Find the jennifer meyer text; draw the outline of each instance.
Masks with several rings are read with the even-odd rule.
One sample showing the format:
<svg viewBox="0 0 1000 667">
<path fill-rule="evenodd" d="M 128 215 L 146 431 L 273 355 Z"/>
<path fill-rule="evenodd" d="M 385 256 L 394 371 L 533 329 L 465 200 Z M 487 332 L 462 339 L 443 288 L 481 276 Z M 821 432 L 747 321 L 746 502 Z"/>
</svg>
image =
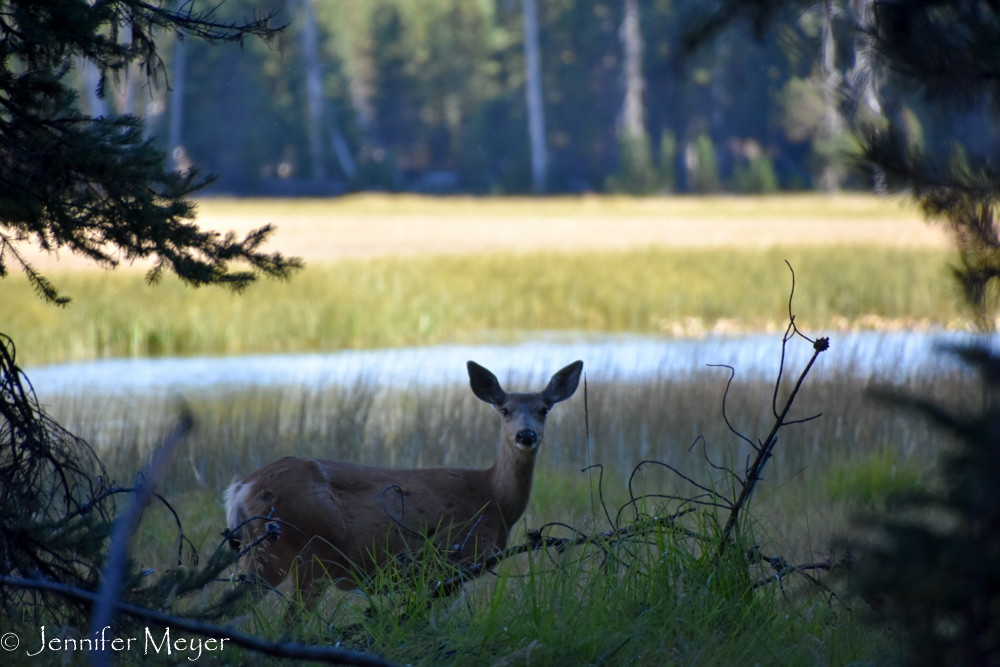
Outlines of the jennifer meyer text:
<svg viewBox="0 0 1000 667">
<path fill-rule="evenodd" d="M 60 653 L 76 651 L 108 651 L 126 653 L 140 652 L 144 655 L 164 653 L 171 656 L 184 657 L 192 661 L 198 660 L 204 651 L 222 651 L 226 649 L 225 643 L 230 638 L 209 638 L 172 635 L 169 626 L 164 630 L 157 629 L 152 631 L 146 626 L 142 637 L 116 637 L 111 635 L 109 625 L 91 637 L 51 637 L 46 639 L 45 626 L 40 626 L 40 642 L 33 642 L 26 649 L 26 656 L 33 657 L 53 653 Z M 11 633 L 7 633 L 3 639 L 2 647 L 8 651 L 15 650 L 19 642 L 17 637 Z"/>
</svg>

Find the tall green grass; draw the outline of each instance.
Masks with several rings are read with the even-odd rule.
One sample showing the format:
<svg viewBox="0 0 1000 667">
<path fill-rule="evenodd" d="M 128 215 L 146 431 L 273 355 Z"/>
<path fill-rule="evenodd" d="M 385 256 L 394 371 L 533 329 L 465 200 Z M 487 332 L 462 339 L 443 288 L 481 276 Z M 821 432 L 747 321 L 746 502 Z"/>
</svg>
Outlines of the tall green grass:
<svg viewBox="0 0 1000 667">
<path fill-rule="evenodd" d="M 347 595 L 331 591 L 316 612 L 304 613 L 292 626 L 284 621 L 287 602 L 276 596 L 247 605 L 244 630 L 377 652 L 404 665 L 492 665 L 497 664 L 804 665 L 899 664 L 892 634 L 865 625 L 861 601 L 835 598 L 800 579 L 758 586 L 775 575 L 768 565 L 746 559 L 751 547 L 798 562 L 822 561 L 829 553 L 832 533 L 845 525 L 846 510 L 880 502 L 891 493 L 912 487 L 948 441 L 905 414 L 888 414 L 863 397 L 864 380 L 835 378 L 806 385 L 796 406 L 798 416 L 822 410 L 823 419 L 786 429 L 735 545 L 721 561 L 714 556 L 720 523 L 710 508 L 691 515 L 687 526 L 710 539 L 705 543 L 659 525 L 638 541 L 518 557 L 470 584 L 457 596 L 426 604 L 427 586 L 450 572 L 447 562 L 420 563 L 421 575 L 399 587 L 397 574 L 386 570 L 370 592 Z M 187 399 L 198 418 L 198 429 L 169 469 L 161 490 L 180 512 L 189 538 L 205 553 L 218 544 L 224 523 L 219 494 L 232 478 L 282 455 L 296 453 L 400 467 L 444 465 L 488 466 L 493 461 L 499 425 L 496 415 L 465 387 L 382 391 L 360 386 L 319 390 L 257 389 Z M 589 449 L 582 394 L 559 406 L 550 417 L 531 503 L 510 541 L 515 545 L 527 538 L 525 530 L 558 520 L 592 534 L 608 528 L 601 500 L 612 513 L 627 499 L 626 478 L 642 459 L 659 459 L 726 496 L 734 483 L 709 465 L 700 449 L 688 450 L 694 436 L 704 435 L 712 462 L 730 461 L 739 471 L 748 450 L 728 431 L 720 414 L 724 380 L 707 375 L 640 384 L 594 382 L 588 386 Z M 53 413 L 95 443 L 113 474 L 125 482 L 171 424 L 176 405 L 81 396 L 52 405 Z M 176 536 L 172 515 L 162 508 L 152 508 L 136 537 L 132 555 L 143 567 L 168 568 L 176 562 Z M 759 437 L 769 424 L 770 384 L 747 382 L 731 387 L 726 416 L 746 435 Z M 977 390 L 973 379 L 959 376 L 914 381 L 911 390 L 962 405 Z M 634 492 L 692 496 L 694 489 L 661 467 L 649 467 L 634 477 Z M 678 505 L 649 500 L 639 507 L 652 516 L 676 511 Z M 579 469 L 592 462 L 608 466 L 602 483 Z M 219 658 L 236 665 L 249 657 L 236 650 Z"/>
<path fill-rule="evenodd" d="M 362 593 L 330 592 L 315 612 L 301 611 L 293 624 L 284 615 L 289 601 L 275 595 L 246 605 L 242 629 L 271 638 L 283 637 L 377 653 L 400 664 L 421 665 L 754 665 L 807 665 L 898 664 L 898 650 L 892 634 L 866 625 L 853 600 L 836 598 L 793 576 L 779 583 L 766 563 L 748 560 L 760 531 L 750 517 L 722 559 L 715 555 L 720 523 L 704 515 L 691 515 L 685 526 L 698 532 L 704 541 L 659 523 L 632 540 L 580 546 L 561 553 L 553 549 L 508 560 L 490 573 L 469 582 L 455 595 L 428 603 L 429 586 L 454 574 L 454 565 L 430 555 L 413 566 L 389 562 Z M 173 553 L 169 516 L 163 511 L 145 520 L 154 526 L 138 537 L 137 557 L 143 565 L 151 547 Z M 215 658 L 228 664 L 245 664 L 251 658 L 237 649 Z M 672 508 L 645 506 L 649 514 L 669 512 Z M 196 543 L 205 532 L 199 527 L 192 532 Z M 204 508 L 194 497 L 185 507 Z M 257 655 L 253 664 L 273 664 Z"/>
<path fill-rule="evenodd" d="M 500 424 L 494 412 L 462 385 L 417 389 L 377 389 L 362 384 L 309 390 L 296 387 L 249 388 L 208 395 L 190 394 L 182 399 L 195 416 L 196 428 L 177 456 L 162 488 L 173 494 L 206 488 L 219 495 L 232 479 L 283 455 L 310 456 L 397 468 L 445 466 L 488 467 L 495 460 Z M 698 372 L 681 379 L 664 378 L 642 383 L 589 381 L 587 405 L 581 393 L 552 410 L 538 464 L 549 471 L 573 471 L 600 462 L 607 470 L 606 478 L 617 488 L 640 460 L 656 458 L 695 476 L 709 470 L 703 453 L 717 461 L 724 455 L 741 462 L 752 451 L 723 422 L 721 408 L 727 373 Z M 847 378 L 807 381 L 797 400 L 792 419 L 822 413 L 823 417 L 807 425 L 787 427 L 770 463 L 775 483 L 825 479 L 835 468 L 842 481 L 831 481 L 831 493 L 844 497 L 857 482 L 842 465 L 872 464 L 886 471 L 864 482 L 872 495 L 882 476 L 893 477 L 892 467 L 931 464 L 946 440 L 906 413 L 888 411 L 865 396 L 866 379 Z M 164 434 L 173 428 L 181 403 L 171 399 L 86 394 L 51 398 L 48 410 L 64 426 L 93 444 L 113 475 L 127 479 L 143 465 Z M 733 382 L 725 411 L 732 426 L 749 437 L 763 437 L 771 425 L 771 384 L 761 381 Z M 914 381 L 912 390 L 960 405 L 974 397 L 975 383 L 960 375 Z M 668 478 L 651 468 L 636 479 L 653 484 Z M 871 458 L 885 449 L 893 454 Z"/>
<path fill-rule="evenodd" d="M 803 580 L 756 586 L 774 576 L 767 564 L 746 559 L 750 547 L 800 563 L 824 560 L 851 509 L 884 502 L 890 494 L 913 487 L 949 441 L 908 414 L 890 413 L 864 397 L 865 379 L 837 376 L 806 381 L 793 417 L 823 411 L 822 419 L 785 429 L 739 535 L 740 542 L 720 561 L 709 546 L 718 538 L 719 523 L 710 509 L 691 515 L 689 527 L 710 538 L 707 544 L 659 526 L 641 541 L 512 559 L 451 598 L 425 604 L 426 585 L 447 572 L 447 564 L 421 564 L 428 570 L 409 585 L 378 587 L 365 594 L 329 593 L 316 612 L 304 614 L 293 626 L 284 621 L 286 602 L 275 596 L 246 607 L 244 629 L 272 637 L 284 636 L 378 652 L 404 665 L 522 664 L 789 665 L 899 664 L 892 635 L 865 625 L 860 601 L 832 599 Z M 310 390 L 299 388 L 252 388 L 184 397 L 196 417 L 197 429 L 176 455 L 159 489 L 180 513 L 188 537 L 205 554 L 220 542 L 224 523 L 220 492 L 234 478 L 287 453 L 396 467 L 448 465 L 489 466 L 494 460 L 499 428 L 497 416 L 464 386 L 386 390 L 360 385 Z M 735 483 L 709 464 L 727 461 L 739 472 L 750 449 L 728 430 L 720 412 L 726 377 L 708 372 L 644 383 L 594 382 L 563 404 L 550 415 L 531 502 L 510 543 L 522 543 L 528 530 L 558 520 L 592 534 L 608 528 L 601 501 L 612 513 L 628 499 L 627 478 L 639 460 L 659 459 L 724 496 L 736 492 Z M 173 423 L 179 407 L 168 399 L 83 395 L 57 397 L 49 407 L 53 416 L 94 443 L 113 477 L 125 485 Z M 131 554 L 141 566 L 162 569 L 176 566 L 176 535 L 172 514 L 154 506 L 137 532 Z M 730 387 L 726 413 L 732 425 L 751 438 L 761 437 L 770 424 L 771 384 L 749 380 Z M 912 380 L 909 390 L 959 406 L 970 403 L 978 388 L 974 379 L 960 374 Z M 681 478 L 656 465 L 641 469 L 632 482 L 635 493 L 689 496 L 696 491 Z M 659 516 L 677 509 L 648 499 L 642 509 Z M 606 465 L 603 482 L 580 470 L 593 462 Z M 216 659 L 238 665 L 250 657 L 236 650 Z M 689 448 L 699 435 L 705 437 L 705 450 Z M 397 581 L 392 572 L 384 572 L 382 581 Z"/>
<path fill-rule="evenodd" d="M 850 247 L 806 249 L 736 250 L 655 250 L 595 253 L 375 259 L 311 266 L 287 283 L 263 282 L 238 297 L 218 288 L 190 289 L 171 279 L 150 288 L 139 274 L 130 272 L 53 274 L 54 281 L 75 300 L 67 309 L 41 303 L 21 277 L 6 278 L 0 303 L 0 329 L 16 340 L 21 365 L 110 356 L 222 354 L 342 349 L 512 339 L 527 331 L 561 330 L 689 335 L 712 331 L 772 329 L 785 321 L 789 276 L 783 260 L 791 261 L 799 277 L 795 305 L 799 326 L 820 328 L 877 327 L 892 321 L 901 326 L 961 325 L 961 314 L 947 269 L 950 254 L 945 251 Z"/>
<path fill-rule="evenodd" d="M 636 665 L 848 664 L 854 660 L 884 657 L 886 636 L 859 625 L 842 606 L 827 607 L 825 597 L 796 590 L 783 596 L 778 586 L 755 588 L 755 567 L 748 567 L 742 542 L 722 558 L 683 534 L 658 526 L 635 542 L 579 547 L 564 554 L 549 552 L 523 559 L 514 567 L 501 568 L 495 578 L 472 583 L 458 599 L 441 601 L 427 610 L 420 589 L 367 597 L 374 613 L 367 619 L 339 601 L 320 613 L 307 636 L 340 638 L 344 645 L 377 651 L 403 664 L 499 665 L 526 664 L 571 665 L 591 664 Z M 695 522 L 710 543 L 717 536 L 710 521 Z M 356 623 L 349 633 L 328 629 L 345 627 L 351 619 Z M 263 614 L 258 626 L 273 626 Z"/>
<path fill-rule="evenodd" d="M 294 387 L 252 388 L 206 395 L 193 393 L 183 398 L 196 417 L 196 430 L 175 455 L 161 487 L 170 498 L 205 493 L 216 534 L 224 528 L 220 497 L 228 483 L 283 455 L 310 456 L 394 468 L 446 466 L 489 467 L 495 460 L 500 427 L 495 413 L 463 386 L 385 390 L 363 385 L 306 390 Z M 706 458 L 717 464 L 727 460 L 740 470 L 752 449 L 727 429 L 721 410 L 727 375 L 704 371 L 684 378 L 664 378 L 645 383 L 589 382 L 586 406 L 581 392 L 552 411 L 539 457 L 536 485 L 523 524 L 530 528 L 551 521 L 590 521 L 604 513 L 598 501 L 601 492 L 610 507 L 628 500 L 626 482 L 636 464 L 649 458 L 667 463 L 694 479 L 706 482 L 719 477 Z M 887 411 L 864 396 L 865 379 L 834 377 L 807 381 L 796 402 L 793 419 L 823 412 L 821 419 L 785 429 L 765 475 L 767 482 L 757 494 L 771 531 L 793 542 L 809 531 L 817 549 L 824 549 L 852 507 L 883 500 L 892 493 L 916 485 L 949 440 L 909 414 Z M 180 404 L 157 397 L 138 398 L 80 395 L 55 398 L 48 409 L 56 419 L 94 445 L 114 478 L 125 484 L 146 464 L 153 449 L 173 426 Z M 727 400 L 727 415 L 732 426 L 751 439 L 764 437 L 771 424 L 771 384 L 761 381 L 734 382 Z M 971 379 L 958 375 L 913 381 L 912 390 L 959 406 L 973 399 L 977 386 Z M 635 492 L 688 494 L 693 488 L 659 466 L 644 466 L 633 479 Z M 592 463 L 605 466 L 603 489 L 598 489 L 599 471 L 581 472 Z M 801 542 L 796 548 L 803 557 L 811 557 L 809 545 Z M 810 526 L 807 509 L 825 518 Z M 718 491 L 732 494 L 736 489 L 723 485 Z"/>
</svg>

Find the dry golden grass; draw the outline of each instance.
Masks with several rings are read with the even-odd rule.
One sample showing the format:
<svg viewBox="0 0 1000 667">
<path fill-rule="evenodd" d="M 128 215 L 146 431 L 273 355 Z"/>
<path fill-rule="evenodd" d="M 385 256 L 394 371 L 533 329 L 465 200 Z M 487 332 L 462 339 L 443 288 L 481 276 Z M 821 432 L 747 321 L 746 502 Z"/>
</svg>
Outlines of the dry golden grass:
<svg viewBox="0 0 1000 667">
<path fill-rule="evenodd" d="M 926 224 L 911 204 L 864 195 L 800 195 L 765 197 L 601 197 L 493 198 L 360 195 L 324 200 L 255 200 L 209 199 L 201 201 L 199 223 L 207 229 L 246 231 L 272 222 L 279 228 L 269 247 L 306 259 L 308 268 L 283 284 L 264 280 L 240 298 L 219 289 L 191 290 L 171 278 L 150 289 L 137 271 L 102 272 L 66 253 L 60 263 L 42 255 L 36 265 L 75 301 L 67 310 L 41 303 L 21 274 L 5 280 L 0 323 L 18 341 L 22 364 L 110 356 L 160 354 L 229 354 L 434 344 L 538 330 L 622 331 L 683 336 L 769 328 L 783 317 L 789 276 L 783 260 L 790 260 L 801 278 L 796 303 L 800 324 L 823 328 L 916 328 L 965 326 L 946 268 L 955 251 L 940 228 Z"/>
<path fill-rule="evenodd" d="M 200 200 L 197 223 L 205 229 L 243 233 L 270 223 L 278 227 L 268 247 L 318 264 L 348 258 L 506 253 L 567 252 L 653 248 L 754 248 L 853 244 L 909 248 L 946 248 L 949 242 L 942 228 L 924 222 L 921 212 L 910 202 L 861 194 L 790 194 L 761 197 L 661 197 L 639 198 L 596 196 L 529 198 L 432 197 L 413 195 L 362 194 L 333 199 L 245 199 L 211 198 Z M 40 269 L 76 269 L 94 266 L 66 252 L 58 257 L 27 251 L 25 256 Z"/>
</svg>

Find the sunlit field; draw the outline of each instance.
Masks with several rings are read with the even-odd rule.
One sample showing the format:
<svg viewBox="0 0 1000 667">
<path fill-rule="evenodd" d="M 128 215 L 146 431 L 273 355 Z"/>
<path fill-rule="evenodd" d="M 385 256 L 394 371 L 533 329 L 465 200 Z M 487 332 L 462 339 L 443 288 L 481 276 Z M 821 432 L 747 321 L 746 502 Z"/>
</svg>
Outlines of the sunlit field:
<svg viewBox="0 0 1000 667">
<path fill-rule="evenodd" d="M 346 260 L 325 265 L 313 264 L 286 283 L 264 282 L 237 296 L 217 287 L 193 290 L 170 278 L 150 288 L 137 272 L 51 274 L 57 285 L 75 298 L 65 310 L 40 302 L 24 279 L 8 278 L 0 311 L 3 330 L 15 339 L 22 364 L 116 356 L 229 354 L 306 351 L 513 340 L 543 330 L 638 333 L 676 337 L 777 329 L 786 317 L 790 276 L 784 260 L 792 263 L 798 277 L 795 309 L 801 326 L 814 329 L 895 329 L 966 326 L 948 275 L 948 250 L 832 247 L 756 250 L 660 249 L 586 253 Z"/>
<path fill-rule="evenodd" d="M 108 273 L 67 263 L 40 266 L 75 301 L 64 310 L 42 303 L 18 275 L 5 280 L 0 329 L 11 336 L 30 380 L 32 365 L 77 359 L 157 355 L 229 355 L 525 340 L 554 331 L 685 337 L 765 331 L 779 338 L 787 322 L 791 262 L 797 278 L 793 309 L 802 330 L 938 330 L 970 327 L 949 278 L 950 245 L 909 206 L 862 196 L 808 197 L 490 199 L 363 196 L 329 202 L 204 200 L 200 205 L 205 227 L 246 230 L 273 221 L 279 228 L 273 247 L 306 258 L 307 268 L 285 283 L 263 281 L 239 296 L 218 288 L 192 290 L 169 278 L 149 287 L 137 269 Z M 856 513 L 883 507 L 893 495 L 932 482 L 934 462 L 950 441 L 910 414 L 889 410 L 865 393 L 881 379 L 835 373 L 806 380 L 791 418 L 822 414 L 821 419 L 785 428 L 733 548 L 721 559 L 715 553 L 722 517 L 706 505 L 684 516 L 688 532 L 658 527 L 643 541 L 513 558 L 451 597 L 428 604 L 422 587 L 435 576 L 434 564 L 408 588 L 388 581 L 364 594 L 328 593 L 318 609 L 285 623 L 286 601 L 275 595 L 243 607 L 236 621 L 245 631 L 375 652 L 402 664 L 818 665 L 899 664 L 898 645 L 891 634 L 865 623 L 870 610 L 831 576 L 836 595 L 800 579 L 776 585 L 772 570 L 754 552 L 802 563 L 839 559 L 838 542 Z M 465 385 L 383 388 L 361 382 L 351 386 L 238 388 L 173 396 L 47 396 L 51 416 L 95 446 L 113 480 L 129 486 L 185 407 L 195 416 L 195 430 L 177 452 L 159 490 L 178 512 L 185 529 L 184 563 L 192 565 L 192 543 L 204 559 L 223 540 L 222 492 L 231 481 L 285 454 L 313 456 L 387 467 L 490 466 L 495 460 L 500 421 Z M 722 410 L 728 372 L 716 368 L 645 382 L 595 377 L 552 412 L 540 452 L 531 503 L 510 538 L 517 545 L 543 525 L 559 522 L 558 535 L 596 534 L 640 515 L 620 510 L 633 495 L 692 497 L 700 491 L 680 475 L 731 499 L 739 485 L 716 465 L 742 472 L 752 449 L 728 428 Z M 752 441 L 765 436 L 772 423 L 773 384 L 738 372 L 725 403 L 729 424 Z M 178 541 L 173 515 L 157 506 L 147 512 L 131 546 L 135 562 L 160 572 L 177 566 Z M 978 388 L 973 378 L 956 373 L 908 379 L 901 389 L 959 406 L 971 404 Z M 679 502 L 661 497 L 638 505 L 648 517 L 678 512 Z M 233 664 L 251 659 L 235 651 L 214 658 Z"/>
<path fill-rule="evenodd" d="M 557 253 L 660 248 L 753 248 L 846 245 L 872 245 L 881 247 L 946 249 L 951 246 L 942 226 L 925 223 L 921 211 L 909 200 L 858 194 L 822 195 L 807 193 L 772 196 L 687 196 L 634 198 L 609 196 L 476 198 L 373 194 L 369 193 L 330 199 L 244 199 L 210 198 L 198 201 L 197 223 L 206 229 L 243 234 L 271 223 L 277 228 L 268 247 L 319 264 L 351 258 Z M 93 265 L 66 252 L 48 256 L 26 247 L 23 255 L 39 268 L 92 269 Z"/>
<path fill-rule="evenodd" d="M 919 213 L 903 202 L 858 195 L 833 196 L 732 197 L 492 199 L 367 195 L 331 200 L 203 200 L 198 223 L 209 229 L 246 231 L 272 222 L 278 229 L 270 247 L 306 259 L 306 269 L 286 283 L 262 282 L 239 296 L 218 288 L 192 290 L 169 278 L 154 286 L 145 285 L 140 266 L 109 272 L 85 266 L 66 253 L 33 259 L 74 303 L 62 310 L 40 302 L 24 277 L 15 274 L 5 280 L 0 322 L 17 343 L 23 365 L 113 356 L 224 354 L 329 350 L 514 339 L 538 330 L 621 332 L 682 336 L 774 329 L 787 315 L 781 303 L 790 283 L 784 260 L 790 261 L 799 275 L 798 322 L 813 329 L 967 327 L 947 268 L 954 252 L 939 228 L 922 221 Z"/>
</svg>

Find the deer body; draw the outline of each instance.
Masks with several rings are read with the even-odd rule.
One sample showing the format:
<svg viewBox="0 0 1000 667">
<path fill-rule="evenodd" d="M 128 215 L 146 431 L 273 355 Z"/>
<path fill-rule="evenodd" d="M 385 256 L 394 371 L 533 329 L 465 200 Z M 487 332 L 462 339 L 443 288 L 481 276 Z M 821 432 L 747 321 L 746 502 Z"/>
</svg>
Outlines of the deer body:
<svg viewBox="0 0 1000 667">
<path fill-rule="evenodd" d="M 493 406 L 503 419 L 497 464 L 487 469 L 438 468 L 411 470 L 384 469 L 343 462 L 287 456 L 261 468 L 228 488 L 225 495 L 231 546 L 239 550 L 264 534 L 267 522 L 276 521 L 282 530 L 278 539 L 264 539 L 241 559 L 241 566 L 275 587 L 294 572 L 295 588 L 308 603 L 316 601 L 328 577 L 341 589 L 350 590 L 388 559 L 417 552 L 428 542 L 468 564 L 507 546 L 508 533 L 528 504 L 538 446 L 544 433 L 545 416 L 555 403 L 569 398 L 576 390 L 583 364 L 579 360 L 555 374 L 544 391 L 537 393 L 505 393 L 493 373 L 469 361 L 470 384 L 476 396 Z"/>
</svg>

